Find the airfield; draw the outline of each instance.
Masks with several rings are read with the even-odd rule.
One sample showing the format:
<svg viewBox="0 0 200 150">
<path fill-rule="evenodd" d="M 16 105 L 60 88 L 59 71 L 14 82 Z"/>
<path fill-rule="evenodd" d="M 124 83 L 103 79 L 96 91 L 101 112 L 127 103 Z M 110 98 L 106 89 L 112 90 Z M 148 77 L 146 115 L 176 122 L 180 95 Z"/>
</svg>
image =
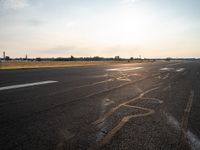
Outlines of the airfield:
<svg viewBox="0 0 200 150">
<path fill-rule="evenodd" d="M 158 149 L 169 150 L 178 149 L 195 150 L 200 149 L 200 81 L 200 60 L 183 60 L 181 61 L 160 61 L 144 63 L 108 64 L 93 65 L 70 67 L 61 67 L 32 69 L 0 70 L 0 150 L 6 150 L 10 149 L 19 150 L 40 150 L 85 149 L 122 150 L 145 149 L 154 150 Z"/>
</svg>

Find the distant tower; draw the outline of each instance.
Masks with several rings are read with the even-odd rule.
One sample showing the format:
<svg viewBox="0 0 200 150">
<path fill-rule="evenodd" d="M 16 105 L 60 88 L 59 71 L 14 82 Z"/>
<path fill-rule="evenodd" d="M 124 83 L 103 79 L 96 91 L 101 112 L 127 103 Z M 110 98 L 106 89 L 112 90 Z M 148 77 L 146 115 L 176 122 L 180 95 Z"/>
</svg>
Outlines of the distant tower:
<svg viewBox="0 0 200 150">
<path fill-rule="evenodd" d="M 5 55 L 5 50 L 3 53 L 3 58 L 5 61 L 6 56 Z"/>
<path fill-rule="evenodd" d="M 26 54 L 25 58 L 27 61 L 28 57 L 27 54 Z"/>
</svg>

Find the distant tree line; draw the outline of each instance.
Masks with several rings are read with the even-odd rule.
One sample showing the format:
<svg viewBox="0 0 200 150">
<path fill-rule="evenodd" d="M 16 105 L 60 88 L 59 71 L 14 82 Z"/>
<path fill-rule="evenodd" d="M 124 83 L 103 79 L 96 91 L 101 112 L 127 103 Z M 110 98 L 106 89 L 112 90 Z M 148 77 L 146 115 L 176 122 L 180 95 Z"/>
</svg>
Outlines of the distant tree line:
<svg viewBox="0 0 200 150">
<path fill-rule="evenodd" d="M 168 61 L 173 60 L 193 60 L 196 58 L 169 58 L 171 57 L 163 58 L 164 59 L 160 58 L 153 59 L 145 58 L 136 58 L 132 57 L 128 58 L 122 58 L 118 56 L 106 58 L 104 57 L 95 56 L 93 57 L 75 57 L 73 56 L 69 57 L 65 57 L 49 58 L 43 58 L 39 57 L 35 58 L 11 58 L 8 56 L 7 56 L 3 59 L 4 58 L 0 58 L 0 60 L 8 61 L 12 60 L 19 61 L 123 61 L 134 62 L 132 61 L 137 62 L 145 62 L 143 61 L 153 62 L 157 60 L 164 60 Z"/>
<path fill-rule="evenodd" d="M 156 61 L 153 59 L 149 59 L 133 58 L 134 57 L 128 58 L 121 58 L 120 56 L 110 57 L 108 58 L 96 56 L 92 57 L 76 57 L 72 56 L 70 57 L 65 57 L 49 58 L 44 58 L 40 57 L 34 58 L 9 58 L 9 57 L 5 60 L 9 60 L 24 61 L 130 61 L 128 62 L 135 61 L 142 61 L 147 60 Z M 2 58 L 1 60 L 3 60 Z"/>
<path fill-rule="evenodd" d="M 111 57 L 109 58 L 101 57 L 97 56 L 91 57 L 76 57 L 72 56 L 70 57 L 66 57 L 50 58 L 41 58 L 39 57 L 34 60 L 39 61 L 119 61 L 124 60 L 128 60 L 130 59 L 116 57 L 112 58 Z"/>
</svg>

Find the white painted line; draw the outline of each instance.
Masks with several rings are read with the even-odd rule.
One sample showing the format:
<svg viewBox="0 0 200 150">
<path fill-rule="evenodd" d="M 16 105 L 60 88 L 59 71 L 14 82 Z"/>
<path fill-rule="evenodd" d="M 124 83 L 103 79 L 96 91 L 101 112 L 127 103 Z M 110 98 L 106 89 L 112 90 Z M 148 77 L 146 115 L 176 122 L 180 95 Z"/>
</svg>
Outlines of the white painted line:
<svg viewBox="0 0 200 150">
<path fill-rule="evenodd" d="M 184 68 L 180 68 L 175 71 L 177 72 L 182 72 L 186 69 Z"/>
<path fill-rule="evenodd" d="M 194 134 L 190 131 L 187 132 L 187 137 L 189 141 L 190 146 L 191 144 L 191 149 L 194 150 L 199 150 L 200 148 L 200 140 L 197 135 Z"/>
<path fill-rule="evenodd" d="M 188 140 L 192 150 L 199 150 L 200 148 L 200 140 L 198 136 L 193 133 L 189 130 L 188 130 L 186 134 L 186 137 Z M 164 115 L 167 117 L 168 124 L 170 125 L 177 130 L 181 130 L 181 126 L 179 122 L 172 116 L 167 114 Z"/>
<path fill-rule="evenodd" d="M 129 71 L 136 70 L 144 68 L 145 67 L 125 67 L 123 68 L 118 68 L 108 69 L 105 70 L 109 71 Z"/>
<path fill-rule="evenodd" d="M 0 91 L 14 89 L 26 87 L 34 86 L 46 84 L 55 83 L 59 81 L 42 81 L 40 82 L 28 83 L 24 84 L 14 85 L 2 87 L 0 87 Z"/>
<path fill-rule="evenodd" d="M 114 101 L 113 101 L 108 98 L 104 100 L 104 105 L 107 106 L 108 106 L 114 103 Z"/>
<path fill-rule="evenodd" d="M 124 81 L 132 81 L 128 78 L 122 77 L 118 77 L 117 80 Z"/>
<path fill-rule="evenodd" d="M 161 68 L 160 71 L 169 71 L 174 69 L 175 68 L 170 68 L 164 67 L 166 68 Z"/>
<path fill-rule="evenodd" d="M 133 67 L 135 68 L 129 67 L 131 68 L 123 68 L 122 71 L 128 71 L 141 69 L 144 67 Z"/>
<path fill-rule="evenodd" d="M 184 111 L 184 115 L 183 116 L 181 125 L 174 117 L 173 119 L 173 117 L 166 114 L 165 114 L 168 120 L 168 123 L 172 125 L 172 126 L 178 130 L 182 131 L 181 132 L 180 142 L 185 141 L 185 138 L 187 138 L 191 147 L 192 150 L 199 150 L 200 148 L 200 142 L 199 138 L 188 129 L 188 121 L 190 113 L 192 106 L 194 94 L 194 92 L 195 91 L 191 90 L 189 100 L 188 99 L 187 105 Z"/>
<path fill-rule="evenodd" d="M 108 71 L 119 71 L 119 69 L 105 69 Z"/>
</svg>

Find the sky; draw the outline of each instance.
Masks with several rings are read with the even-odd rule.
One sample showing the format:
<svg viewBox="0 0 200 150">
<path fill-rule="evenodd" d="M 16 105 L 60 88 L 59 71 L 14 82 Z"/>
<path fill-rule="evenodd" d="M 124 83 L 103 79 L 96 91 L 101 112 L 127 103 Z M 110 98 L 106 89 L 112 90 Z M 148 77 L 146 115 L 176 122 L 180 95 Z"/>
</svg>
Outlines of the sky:
<svg viewBox="0 0 200 150">
<path fill-rule="evenodd" d="M 143 58 L 187 57 L 200 57 L 200 0 L 0 0 L 0 51 L 1 57 L 4 50 L 9 57 L 25 57 L 26 53 L 30 57 L 68 57 L 72 55 L 76 57 L 96 56 L 111 57 L 117 56 L 129 58 L 142 56 Z"/>
</svg>

